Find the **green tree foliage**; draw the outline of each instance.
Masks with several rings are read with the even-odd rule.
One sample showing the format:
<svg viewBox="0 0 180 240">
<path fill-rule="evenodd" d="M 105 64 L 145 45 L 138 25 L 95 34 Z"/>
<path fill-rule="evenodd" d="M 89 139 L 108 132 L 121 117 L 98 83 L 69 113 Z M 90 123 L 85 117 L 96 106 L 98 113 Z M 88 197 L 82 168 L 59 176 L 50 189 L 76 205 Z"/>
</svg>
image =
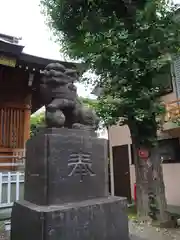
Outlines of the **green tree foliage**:
<svg viewBox="0 0 180 240">
<path fill-rule="evenodd" d="M 81 97 L 79 97 L 79 100 L 86 106 L 95 110 L 96 112 L 97 110 L 98 100 L 94 99 L 87 98 Z"/>
<path fill-rule="evenodd" d="M 156 136 L 157 125 L 155 118 L 161 109 L 157 103 L 159 88 L 152 84 L 153 80 L 162 67 L 170 60 L 167 54 L 177 52 L 179 45 L 179 24 L 173 21 L 174 8 L 167 7 L 167 1 L 163 0 L 147 1 L 141 1 L 140 8 L 134 14 L 130 15 L 132 11 L 133 7 L 124 7 L 123 13 L 118 12 L 123 1 L 99 1 L 91 0 L 87 1 L 53 0 L 43 0 L 42 2 L 49 17 L 49 22 L 60 38 L 63 44 L 65 52 L 72 57 L 84 60 L 99 76 L 99 85 L 105 89 L 104 94 L 101 98 L 102 107 L 101 112 L 106 122 L 115 123 L 121 115 L 121 124 L 129 124 L 132 135 L 139 144 L 151 144 Z M 126 21 L 125 15 L 132 19 L 132 24 Z M 125 8 L 131 10 L 129 14 L 125 10 Z"/>
<path fill-rule="evenodd" d="M 30 135 L 31 137 L 35 135 L 38 131 L 40 127 L 44 125 L 44 119 L 45 115 L 44 112 L 41 112 L 41 113 L 33 115 L 32 117 L 31 115 L 30 124 Z"/>
<path fill-rule="evenodd" d="M 74 59 L 80 59 L 86 63 L 98 75 L 98 79 L 95 84 L 103 88 L 103 92 L 98 101 L 98 113 L 103 119 L 106 125 L 111 124 L 127 124 L 130 130 L 133 143 L 136 149 L 144 147 L 151 151 L 157 139 L 157 132 L 159 121 L 159 116 L 164 109 L 159 102 L 159 98 L 160 90 L 156 80 L 157 76 L 165 65 L 172 60 L 170 57 L 178 52 L 180 45 L 180 24 L 174 21 L 175 11 L 175 7 L 170 4 L 168 0 L 140 1 L 126 1 L 112 0 L 114 1 L 103 0 L 99 1 L 95 0 L 73 0 L 42 0 L 42 5 L 50 26 L 63 45 L 64 52 Z M 149 191 L 150 185 L 148 185 L 146 191 L 143 187 L 146 181 L 143 178 L 143 172 L 139 172 L 140 165 L 146 166 L 136 158 L 136 169 L 137 189 L 140 189 L 142 194 Z M 156 163 L 156 167 L 152 160 L 150 165 L 156 168 L 159 180 L 156 185 L 161 182 L 163 182 L 159 165 Z M 151 181 L 148 178 L 149 184 L 153 182 L 153 175 L 154 171 L 152 167 Z M 162 203 L 158 203 L 162 205 L 159 208 L 164 210 Z M 144 184 L 139 184 L 139 182 L 144 180 Z M 141 201 L 141 208 L 144 207 Z M 164 215 L 160 213 L 162 219 Z"/>
</svg>

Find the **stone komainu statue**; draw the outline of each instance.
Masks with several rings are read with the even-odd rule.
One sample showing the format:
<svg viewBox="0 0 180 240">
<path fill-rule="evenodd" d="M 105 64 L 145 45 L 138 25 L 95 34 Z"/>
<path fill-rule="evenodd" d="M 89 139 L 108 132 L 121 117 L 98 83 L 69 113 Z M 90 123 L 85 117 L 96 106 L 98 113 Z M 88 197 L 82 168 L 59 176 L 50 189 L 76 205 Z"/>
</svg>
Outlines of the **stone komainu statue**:
<svg viewBox="0 0 180 240">
<path fill-rule="evenodd" d="M 91 130 L 96 130 L 97 126 L 98 126 L 99 120 L 96 115 L 94 111 L 83 105 L 78 98 L 76 86 L 74 84 L 75 80 L 77 80 L 78 76 L 76 71 L 71 69 L 67 69 L 62 65 L 58 63 L 52 63 L 47 65 L 44 71 L 43 76 L 41 83 L 41 91 L 42 99 L 46 109 L 45 119 L 46 123 L 46 126 L 50 128 L 53 127 L 59 128 L 63 127 L 72 128 L 83 128 Z"/>
</svg>

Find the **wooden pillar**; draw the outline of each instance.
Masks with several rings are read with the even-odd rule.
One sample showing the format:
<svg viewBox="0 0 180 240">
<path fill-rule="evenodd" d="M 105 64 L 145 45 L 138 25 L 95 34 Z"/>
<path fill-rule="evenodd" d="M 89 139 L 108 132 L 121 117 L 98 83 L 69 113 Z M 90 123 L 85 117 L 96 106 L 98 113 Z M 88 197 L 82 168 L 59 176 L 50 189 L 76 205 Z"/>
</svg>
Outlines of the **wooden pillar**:
<svg viewBox="0 0 180 240">
<path fill-rule="evenodd" d="M 31 109 L 31 95 L 27 95 L 29 96 L 26 99 L 26 107 L 24 111 L 24 144 L 25 146 L 26 142 L 30 137 L 30 125 Z"/>
<path fill-rule="evenodd" d="M 24 142 L 25 144 L 28 139 L 29 139 L 30 135 L 30 122 L 31 110 L 30 106 L 26 108 L 24 112 Z"/>
</svg>

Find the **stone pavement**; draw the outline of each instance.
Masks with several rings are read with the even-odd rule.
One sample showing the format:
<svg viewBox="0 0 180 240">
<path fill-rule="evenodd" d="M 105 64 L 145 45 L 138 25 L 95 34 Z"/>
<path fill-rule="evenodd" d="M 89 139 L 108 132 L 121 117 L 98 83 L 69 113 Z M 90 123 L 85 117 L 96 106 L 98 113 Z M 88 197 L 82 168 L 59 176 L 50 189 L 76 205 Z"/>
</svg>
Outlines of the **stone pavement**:
<svg viewBox="0 0 180 240">
<path fill-rule="evenodd" d="M 162 229 L 146 225 L 142 223 L 138 223 L 131 220 L 130 219 L 129 225 L 130 235 L 130 239 L 133 240 L 171 240 L 180 240 L 180 229 Z"/>
<path fill-rule="evenodd" d="M 131 235 L 130 238 L 130 240 L 146 240 L 146 239 L 133 235 Z"/>
<path fill-rule="evenodd" d="M 142 224 L 136 223 L 132 221 L 130 221 L 129 224 L 130 236 L 130 240 L 180 240 L 180 229 L 160 229 Z M 0 240 L 9 240 L 9 234 L 8 234 L 0 229 Z"/>
</svg>

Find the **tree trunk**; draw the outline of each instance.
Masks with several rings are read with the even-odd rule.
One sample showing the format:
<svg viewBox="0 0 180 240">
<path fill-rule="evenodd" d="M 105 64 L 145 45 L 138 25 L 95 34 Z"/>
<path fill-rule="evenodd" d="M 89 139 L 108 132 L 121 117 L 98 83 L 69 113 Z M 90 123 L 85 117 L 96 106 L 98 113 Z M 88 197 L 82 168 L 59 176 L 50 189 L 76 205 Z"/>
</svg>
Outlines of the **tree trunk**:
<svg viewBox="0 0 180 240">
<path fill-rule="evenodd" d="M 158 153 L 158 144 L 151 152 L 151 157 L 153 165 L 153 169 L 152 175 L 153 179 L 153 186 L 152 186 L 156 199 L 158 211 L 157 215 L 157 219 L 161 222 L 163 223 L 169 221 L 170 219 L 170 217 L 167 211 L 167 202 L 165 194 L 165 187 L 163 178 L 162 161 L 160 158 L 160 156 Z"/>
<path fill-rule="evenodd" d="M 137 211 L 139 219 L 143 220 L 147 220 L 151 219 L 160 221 L 161 222 L 165 222 L 169 221 L 169 217 L 167 213 L 167 206 L 165 194 L 165 189 L 163 180 L 163 176 L 161 162 L 158 154 L 157 147 L 153 149 L 146 149 L 149 151 L 150 155 L 147 159 L 139 157 L 137 148 L 134 146 L 135 164 L 136 178 L 137 200 Z"/>
</svg>

